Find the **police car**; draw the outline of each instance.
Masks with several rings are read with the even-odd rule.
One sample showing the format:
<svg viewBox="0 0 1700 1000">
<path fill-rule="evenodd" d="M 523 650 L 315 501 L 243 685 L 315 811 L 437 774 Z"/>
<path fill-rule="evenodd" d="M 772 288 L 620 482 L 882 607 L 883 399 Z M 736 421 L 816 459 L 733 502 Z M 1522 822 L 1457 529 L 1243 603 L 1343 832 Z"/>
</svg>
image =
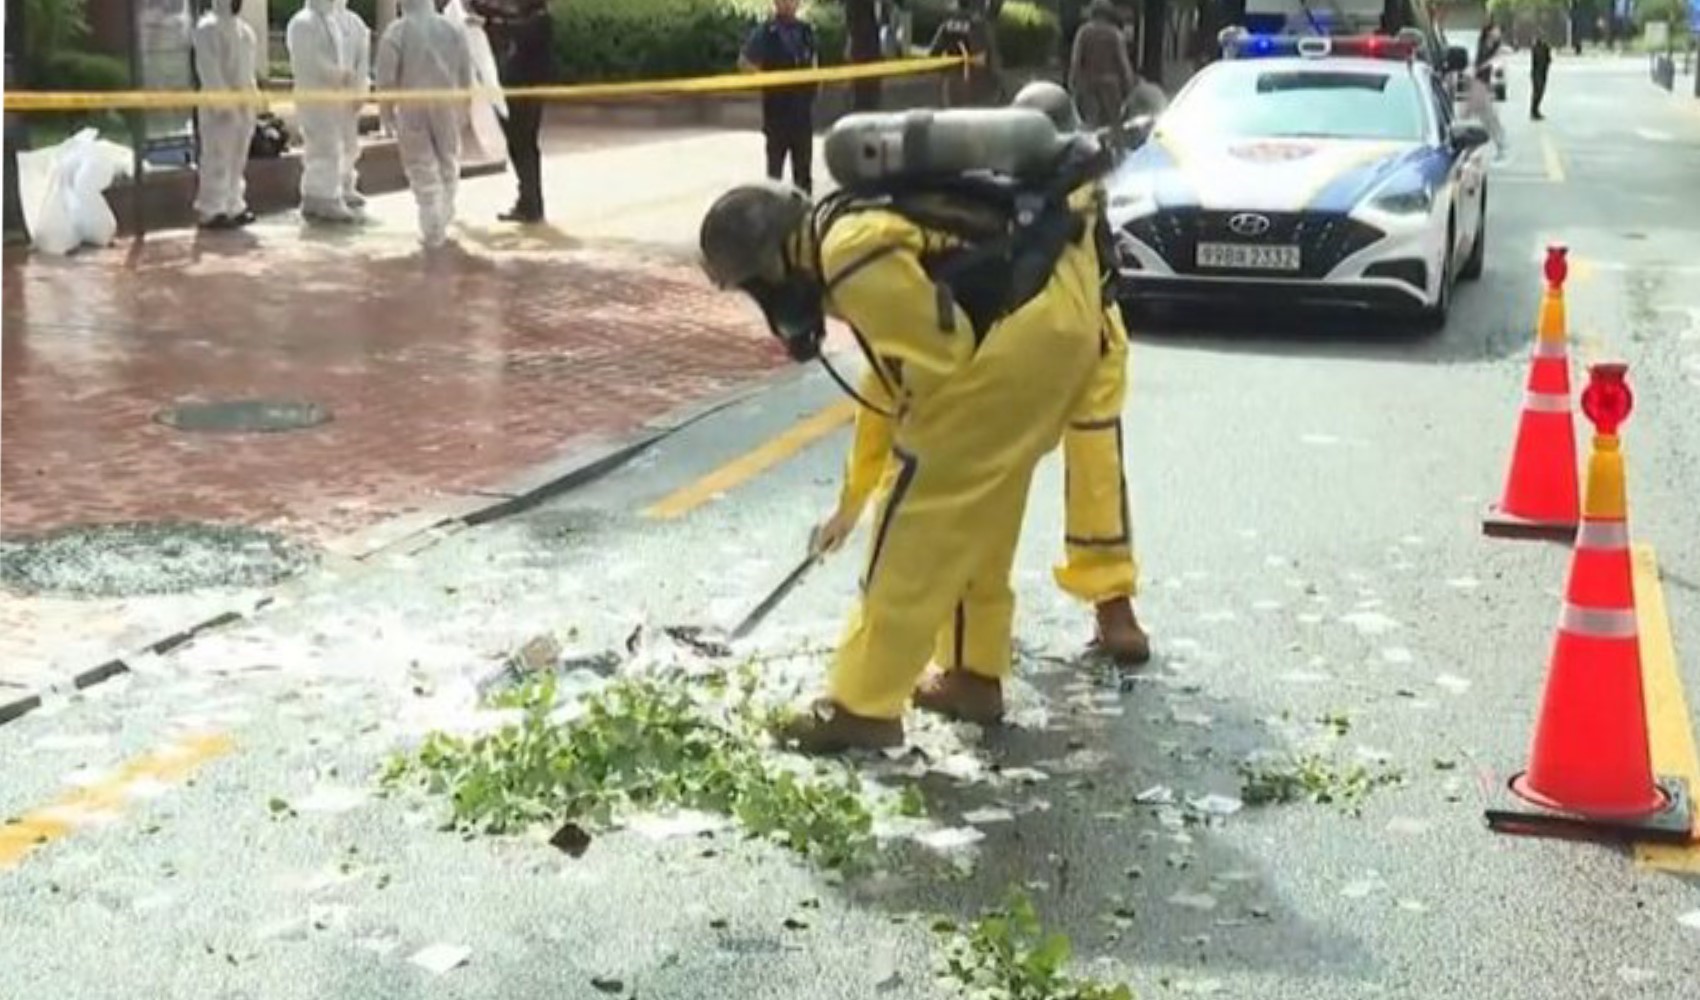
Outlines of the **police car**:
<svg viewBox="0 0 1700 1000">
<path fill-rule="evenodd" d="M 1357 308 L 1445 325 L 1456 278 L 1474 279 L 1482 273 L 1486 240 L 1488 134 L 1480 122 L 1455 120 L 1450 83 L 1427 60 L 1419 36 L 1265 36 L 1228 28 L 1223 34 L 1224 58 L 1205 67 L 1183 88 L 1151 127 L 1150 139 L 1122 163 L 1107 181 L 1110 222 L 1116 231 L 1122 300 L 1136 308 L 1152 300 L 1275 301 Z"/>
</svg>

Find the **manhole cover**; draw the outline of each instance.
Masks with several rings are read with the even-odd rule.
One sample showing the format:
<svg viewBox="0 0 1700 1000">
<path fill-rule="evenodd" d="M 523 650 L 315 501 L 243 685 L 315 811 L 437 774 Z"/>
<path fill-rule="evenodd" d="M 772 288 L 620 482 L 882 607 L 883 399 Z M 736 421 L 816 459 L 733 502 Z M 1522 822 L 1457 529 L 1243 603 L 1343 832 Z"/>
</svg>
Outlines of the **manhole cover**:
<svg viewBox="0 0 1700 1000">
<path fill-rule="evenodd" d="M 157 422 L 180 430 L 194 432 L 278 432 L 303 429 L 319 425 L 331 419 L 331 412 L 317 404 L 303 401 L 273 400 L 234 400 L 208 403 L 184 403 L 161 411 L 154 417 Z"/>
<path fill-rule="evenodd" d="M 317 558 L 311 549 L 278 535 L 245 527 L 187 522 L 156 522 L 71 527 L 39 536 L 0 541 L 0 583 L 28 593 L 50 593 L 84 597 L 106 597 L 177 593 L 207 588 L 242 588 L 270 586 L 302 570 Z"/>
</svg>

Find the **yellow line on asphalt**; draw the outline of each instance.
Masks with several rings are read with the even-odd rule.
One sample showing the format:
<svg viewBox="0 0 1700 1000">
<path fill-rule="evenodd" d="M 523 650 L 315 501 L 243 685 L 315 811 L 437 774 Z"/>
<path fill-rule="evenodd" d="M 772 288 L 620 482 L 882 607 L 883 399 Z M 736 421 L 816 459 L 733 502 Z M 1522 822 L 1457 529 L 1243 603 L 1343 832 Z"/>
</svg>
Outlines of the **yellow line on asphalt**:
<svg viewBox="0 0 1700 1000">
<path fill-rule="evenodd" d="M 1557 148 L 1548 134 L 1542 133 L 1541 138 L 1541 144 L 1544 163 L 1548 180 L 1555 183 L 1563 183 L 1566 178 L 1562 163 Z"/>
<path fill-rule="evenodd" d="M 1633 546 L 1633 577 L 1649 743 L 1655 774 L 1685 778 L 1692 793 L 1700 792 L 1700 757 L 1697 753 L 1654 550 L 1650 545 Z M 1700 874 L 1700 830 L 1695 830 L 1695 840 L 1685 846 L 1638 843 L 1634 852 L 1637 867 Z"/>
<path fill-rule="evenodd" d="M 14 868 L 36 848 L 74 833 L 82 828 L 116 820 L 131 800 L 148 796 L 160 785 L 185 778 L 202 764 L 231 751 L 235 742 L 225 733 L 207 732 L 185 735 L 164 747 L 128 762 L 116 772 L 92 784 L 64 794 L 53 803 L 0 826 L 0 872 Z"/>
<path fill-rule="evenodd" d="M 805 447 L 851 421 L 855 414 L 855 401 L 844 400 L 823 409 L 751 451 L 725 464 L 661 500 L 644 511 L 645 518 L 670 519 L 679 517 L 792 457 Z"/>
</svg>

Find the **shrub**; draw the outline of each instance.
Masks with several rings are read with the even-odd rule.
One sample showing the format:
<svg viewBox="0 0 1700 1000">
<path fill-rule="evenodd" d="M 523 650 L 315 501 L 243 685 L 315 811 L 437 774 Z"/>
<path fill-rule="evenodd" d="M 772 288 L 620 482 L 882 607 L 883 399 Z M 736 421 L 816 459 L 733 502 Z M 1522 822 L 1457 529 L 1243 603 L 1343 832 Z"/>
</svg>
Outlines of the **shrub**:
<svg viewBox="0 0 1700 1000">
<path fill-rule="evenodd" d="M 1059 51 L 1060 39 L 1060 26 L 1054 13 L 1036 3 L 1025 0 L 1011 0 L 1002 9 L 997 27 L 997 35 L 1000 52 L 1004 65 L 1013 68 L 1041 67 L 1050 64 Z"/>
<path fill-rule="evenodd" d="M 678 78 L 730 72 L 748 32 L 771 9 L 768 0 L 554 0 L 555 39 L 564 82 Z M 999 46 L 1006 66 L 1046 65 L 1056 52 L 1060 32 L 1054 14 L 1032 0 L 1012 0 L 1004 5 L 998 24 Z M 846 56 L 845 18 L 841 0 L 816 0 L 803 6 L 802 17 L 815 27 L 821 62 L 825 65 L 844 63 Z M 948 0 L 923 0 L 914 10 L 913 37 L 917 44 L 927 44 L 950 6 Z"/>
</svg>

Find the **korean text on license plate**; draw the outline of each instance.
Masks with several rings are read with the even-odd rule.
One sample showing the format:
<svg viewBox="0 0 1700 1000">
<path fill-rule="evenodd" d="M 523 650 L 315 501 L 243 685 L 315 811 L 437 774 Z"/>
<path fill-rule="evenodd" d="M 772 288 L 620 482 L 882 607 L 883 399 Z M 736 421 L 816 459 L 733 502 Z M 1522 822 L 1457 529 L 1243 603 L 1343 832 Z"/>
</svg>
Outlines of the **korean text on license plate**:
<svg viewBox="0 0 1700 1000">
<path fill-rule="evenodd" d="M 1214 268 L 1247 270 L 1300 271 L 1300 248 L 1293 245 L 1256 245 L 1244 244 L 1200 243 L 1197 247 L 1197 265 L 1202 268 Z"/>
</svg>

